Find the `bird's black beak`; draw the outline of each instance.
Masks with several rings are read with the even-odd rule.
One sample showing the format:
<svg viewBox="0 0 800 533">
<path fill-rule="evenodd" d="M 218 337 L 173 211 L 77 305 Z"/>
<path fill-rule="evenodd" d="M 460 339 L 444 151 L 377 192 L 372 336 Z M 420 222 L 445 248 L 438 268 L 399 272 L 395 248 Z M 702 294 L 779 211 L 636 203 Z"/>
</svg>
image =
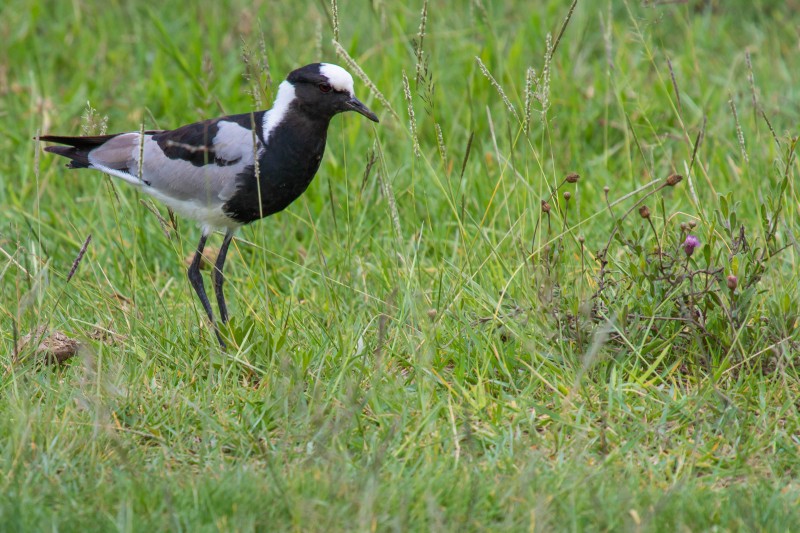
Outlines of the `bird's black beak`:
<svg viewBox="0 0 800 533">
<path fill-rule="evenodd" d="M 377 123 L 380 121 L 375 113 L 374 113 L 355 97 L 353 96 L 347 102 L 347 107 L 351 110 L 359 113 L 366 117 L 372 121 Z"/>
</svg>

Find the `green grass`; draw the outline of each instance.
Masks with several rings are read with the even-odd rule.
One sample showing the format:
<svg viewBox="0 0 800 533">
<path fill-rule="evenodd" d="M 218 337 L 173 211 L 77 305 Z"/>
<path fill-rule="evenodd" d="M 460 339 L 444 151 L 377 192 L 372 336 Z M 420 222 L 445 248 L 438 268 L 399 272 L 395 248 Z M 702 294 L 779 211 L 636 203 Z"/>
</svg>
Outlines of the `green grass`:
<svg viewBox="0 0 800 533">
<path fill-rule="evenodd" d="M 357 79 L 356 92 L 383 120 L 376 126 L 354 114 L 334 119 L 321 171 L 305 195 L 284 212 L 244 229 L 232 246 L 226 269 L 234 348 L 221 353 L 184 274 L 200 231 L 188 220 L 164 229 L 138 192 L 97 173 L 69 171 L 30 140 L 39 132 L 66 134 L 178 126 L 205 117 L 254 109 L 292 68 L 318 59 L 344 64 L 334 49 L 332 6 L 325 2 L 121 2 L 9 0 L 0 9 L 0 154 L 0 529 L 13 531 L 481 530 L 800 531 L 799 204 L 793 143 L 800 115 L 795 2 L 696 1 L 666 5 L 580 0 L 550 61 L 546 61 L 548 32 L 555 42 L 569 9 L 569 1 L 428 3 L 421 83 L 416 82 L 421 2 L 338 2 L 339 41 L 388 100 L 393 113 Z M 44 324 L 81 341 L 81 350 L 65 366 L 41 366 L 30 345 L 13 354 L 18 338 Z M 402 73 L 408 77 L 417 128 L 410 127 Z M 525 90 L 528 67 L 541 82 L 538 98 Z M 688 258 L 681 245 L 690 231 L 702 245 Z M 513 113 L 481 70 L 476 56 L 501 86 Z M 93 237 L 72 279 L 67 276 L 89 234 Z M 676 187 L 660 186 L 674 172 L 685 177 Z M 569 171 L 581 174 L 578 183 L 561 183 Z M 638 215 L 639 205 L 649 206 L 649 222 Z"/>
</svg>

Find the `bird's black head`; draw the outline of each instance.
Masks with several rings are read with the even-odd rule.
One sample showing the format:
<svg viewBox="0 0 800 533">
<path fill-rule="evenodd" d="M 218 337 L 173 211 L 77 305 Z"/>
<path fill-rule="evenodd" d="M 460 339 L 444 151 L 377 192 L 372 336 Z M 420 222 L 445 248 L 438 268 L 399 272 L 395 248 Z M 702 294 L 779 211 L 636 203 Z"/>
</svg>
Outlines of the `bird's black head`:
<svg viewBox="0 0 800 533">
<path fill-rule="evenodd" d="M 284 83 L 291 84 L 294 91 L 294 105 L 310 115 L 328 119 L 341 112 L 350 111 L 358 112 L 374 122 L 379 122 L 378 117 L 354 96 L 352 76 L 344 69 L 336 65 L 325 63 L 316 63 L 302 67 L 291 72 Z"/>
</svg>

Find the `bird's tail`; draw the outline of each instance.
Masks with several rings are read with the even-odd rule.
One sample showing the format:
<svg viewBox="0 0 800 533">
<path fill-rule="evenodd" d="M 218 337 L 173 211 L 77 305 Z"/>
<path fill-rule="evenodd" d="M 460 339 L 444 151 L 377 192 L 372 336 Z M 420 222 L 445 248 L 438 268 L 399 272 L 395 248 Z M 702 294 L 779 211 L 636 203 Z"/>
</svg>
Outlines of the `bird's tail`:
<svg viewBox="0 0 800 533">
<path fill-rule="evenodd" d="M 45 147 L 45 151 L 57 154 L 70 159 L 70 163 L 66 166 L 69 168 L 88 168 L 90 164 L 88 157 L 89 152 L 93 149 L 105 143 L 117 135 L 113 134 L 112 135 L 90 136 L 67 136 L 47 135 L 39 136 L 36 140 L 41 141 L 58 143 L 67 146 L 49 146 Z"/>
</svg>

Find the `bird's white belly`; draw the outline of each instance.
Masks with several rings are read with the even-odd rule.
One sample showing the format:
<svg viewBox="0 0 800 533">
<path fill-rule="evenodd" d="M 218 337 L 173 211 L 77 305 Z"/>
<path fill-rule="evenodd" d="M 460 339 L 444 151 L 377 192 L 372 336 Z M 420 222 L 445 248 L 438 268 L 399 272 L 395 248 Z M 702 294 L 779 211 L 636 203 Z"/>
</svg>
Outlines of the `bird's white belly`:
<svg viewBox="0 0 800 533">
<path fill-rule="evenodd" d="M 184 217 L 198 221 L 199 224 L 210 229 L 235 229 L 241 226 L 239 223 L 225 215 L 223 208 L 224 202 L 218 201 L 205 203 L 194 200 L 180 200 L 163 194 L 151 187 L 144 186 L 143 190 L 155 198 L 163 203 L 176 213 Z"/>
</svg>

